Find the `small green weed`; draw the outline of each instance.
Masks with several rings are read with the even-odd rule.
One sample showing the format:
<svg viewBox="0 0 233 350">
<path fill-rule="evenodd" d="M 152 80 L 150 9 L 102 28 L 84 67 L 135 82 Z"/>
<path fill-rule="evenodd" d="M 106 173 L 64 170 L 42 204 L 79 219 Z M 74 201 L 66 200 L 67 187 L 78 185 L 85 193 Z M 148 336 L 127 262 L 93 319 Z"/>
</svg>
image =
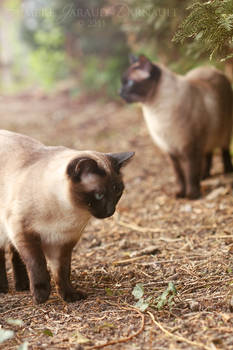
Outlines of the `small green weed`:
<svg viewBox="0 0 233 350">
<path fill-rule="evenodd" d="M 135 286 L 132 292 L 132 293 L 134 297 L 137 301 L 135 305 L 134 306 L 143 312 L 150 306 L 156 308 L 160 311 L 164 306 L 168 305 L 171 308 L 174 304 L 174 299 L 177 294 L 177 291 L 175 286 L 173 282 L 168 282 L 168 286 L 164 292 L 159 296 L 157 298 L 153 298 L 152 296 L 145 298 L 144 293 L 144 289 L 143 284 L 140 283 Z"/>
</svg>

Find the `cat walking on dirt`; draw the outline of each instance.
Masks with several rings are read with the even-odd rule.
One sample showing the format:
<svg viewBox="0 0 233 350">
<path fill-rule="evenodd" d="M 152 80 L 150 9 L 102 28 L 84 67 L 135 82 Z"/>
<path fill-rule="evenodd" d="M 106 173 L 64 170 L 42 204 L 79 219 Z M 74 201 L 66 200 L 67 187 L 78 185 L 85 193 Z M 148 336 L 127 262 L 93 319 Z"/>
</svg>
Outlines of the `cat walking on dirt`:
<svg viewBox="0 0 233 350">
<path fill-rule="evenodd" d="M 144 54 L 137 57 L 132 56 L 130 66 L 122 77 L 122 84 L 121 95 L 128 103 L 141 102 L 144 117 L 152 138 L 159 148 L 170 156 L 176 175 L 179 188 L 176 197 L 186 197 L 192 199 L 200 197 L 200 183 L 201 179 L 209 176 L 211 167 L 213 152 L 215 148 L 221 148 L 225 174 L 233 171 L 229 149 L 232 133 L 233 103 L 233 95 L 231 85 L 229 81 L 221 71 L 211 67 L 203 67 L 192 70 L 182 77 L 159 64 L 152 63 Z"/>
<path fill-rule="evenodd" d="M 5 262 L 5 247 L 10 243 L 13 269 L 16 290 L 25 290 L 30 288 L 35 303 L 42 303 L 48 299 L 50 292 L 50 277 L 47 265 L 48 262 L 59 292 L 63 299 L 67 301 L 79 300 L 84 296 L 82 291 L 76 290 L 72 287 L 70 280 L 71 258 L 72 250 L 79 239 L 84 228 L 91 217 L 103 219 L 113 215 L 117 204 L 123 192 L 124 188 L 121 172 L 121 168 L 128 163 L 133 156 L 134 152 L 112 153 L 101 153 L 93 151 L 78 151 L 63 147 L 47 147 L 32 138 L 11 132 L 0 130 L 0 207 L 0 292 L 8 292 L 8 286 Z"/>
</svg>

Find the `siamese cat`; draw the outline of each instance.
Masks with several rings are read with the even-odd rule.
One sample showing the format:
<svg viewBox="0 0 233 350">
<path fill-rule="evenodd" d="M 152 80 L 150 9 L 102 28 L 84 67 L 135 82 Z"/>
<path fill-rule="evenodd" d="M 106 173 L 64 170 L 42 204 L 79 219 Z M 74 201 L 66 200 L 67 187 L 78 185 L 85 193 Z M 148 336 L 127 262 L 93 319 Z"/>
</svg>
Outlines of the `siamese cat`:
<svg viewBox="0 0 233 350">
<path fill-rule="evenodd" d="M 145 55 L 141 55 L 137 58 L 132 56 L 130 66 L 123 75 L 120 96 L 129 103 L 136 102 L 141 102 L 144 117 L 152 138 L 159 148 L 170 156 L 176 175 L 179 188 L 176 197 L 186 197 L 192 199 L 200 197 L 200 180 L 209 176 L 211 167 L 213 151 L 217 147 L 221 148 L 225 174 L 233 171 L 229 149 L 232 132 L 233 100 L 233 95 L 231 85 L 227 78 L 217 69 L 209 67 L 203 67 L 192 70 L 184 76 L 177 75 L 161 65 L 153 63 Z"/>
<path fill-rule="evenodd" d="M 73 288 L 70 281 L 71 255 L 73 248 L 79 239 L 84 228 L 91 217 L 103 219 L 112 216 L 124 189 L 121 172 L 121 168 L 127 164 L 133 156 L 134 152 L 112 153 L 106 154 L 93 151 L 78 151 L 63 147 L 47 147 L 41 143 L 27 136 L 7 131 L 1 130 L 0 135 L 0 250 L 0 292 L 8 292 L 8 286 L 6 273 L 4 248 L 10 243 L 13 269 L 16 291 L 30 289 L 35 303 L 42 303 L 48 299 L 50 292 L 50 277 L 47 266 L 48 262 L 60 294 L 63 299 L 69 302 L 83 298 L 83 293 Z"/>
</svg>

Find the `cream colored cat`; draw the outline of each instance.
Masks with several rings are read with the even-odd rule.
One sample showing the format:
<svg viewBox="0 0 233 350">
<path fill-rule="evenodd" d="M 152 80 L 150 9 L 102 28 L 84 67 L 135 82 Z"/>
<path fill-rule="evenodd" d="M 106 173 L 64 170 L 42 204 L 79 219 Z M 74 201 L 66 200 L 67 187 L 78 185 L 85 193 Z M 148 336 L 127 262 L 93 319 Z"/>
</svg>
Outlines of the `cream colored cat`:
<svg viewBox="0 0 233 350">
<path fill-rule="evenodd" d="M 97 218 L 105 218 L 113 215 L 117 203 L 122 195 L 124 187 L 120 170 L 132 157 L 135 153 L 129 152 L 107 154 L 91 151 L 78 151 L 63 147 L 48 147 L 33 139 L 23 135 L 1 130 L 0 135 L 0 271 L 0 292 L 7 292 L 8 286 L 5 265 L 4 250 L 7 244 L 11 244 L 12 259 L 16 290 L 28 289 L 29 285 L 35 302 L 40 303 L 46 301 L 50 293 L 50 278 L 47 266 L 48 262 L 60 293 L 64 300 L 71 301 L 77 300 L 83 297 L 83 293 L 74 289 L 70 282 L 70 275 L 71 253 L 89 219 L 93 216 Z M 29 281 L 27 276 L 28 271 Z"/>
</svg>

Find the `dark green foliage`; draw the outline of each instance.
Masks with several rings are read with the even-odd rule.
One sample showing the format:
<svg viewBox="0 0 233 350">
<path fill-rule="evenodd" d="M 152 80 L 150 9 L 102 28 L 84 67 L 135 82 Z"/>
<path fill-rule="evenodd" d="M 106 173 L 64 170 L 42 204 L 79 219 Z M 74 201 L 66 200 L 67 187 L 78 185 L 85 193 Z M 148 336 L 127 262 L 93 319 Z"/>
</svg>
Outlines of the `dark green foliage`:
<svg viewBox="0 0 233 350">
<path fill-rule="evenodd" d="M 192 49 L 198 51 L 199 54 L 206 51 L 209 52 L 211 58 L 214 56 L 226 59 L 233 56 L 233 0 L 212 0 L 214 1 L 203 2 L 198 2 L 189 7 L 189 14 L 183 22 L 180 28 L 174 38 L 175 41 L 184 43 L 185 40 L 191 38 L 195 40 L 192 45 Z"/>
</svg>

